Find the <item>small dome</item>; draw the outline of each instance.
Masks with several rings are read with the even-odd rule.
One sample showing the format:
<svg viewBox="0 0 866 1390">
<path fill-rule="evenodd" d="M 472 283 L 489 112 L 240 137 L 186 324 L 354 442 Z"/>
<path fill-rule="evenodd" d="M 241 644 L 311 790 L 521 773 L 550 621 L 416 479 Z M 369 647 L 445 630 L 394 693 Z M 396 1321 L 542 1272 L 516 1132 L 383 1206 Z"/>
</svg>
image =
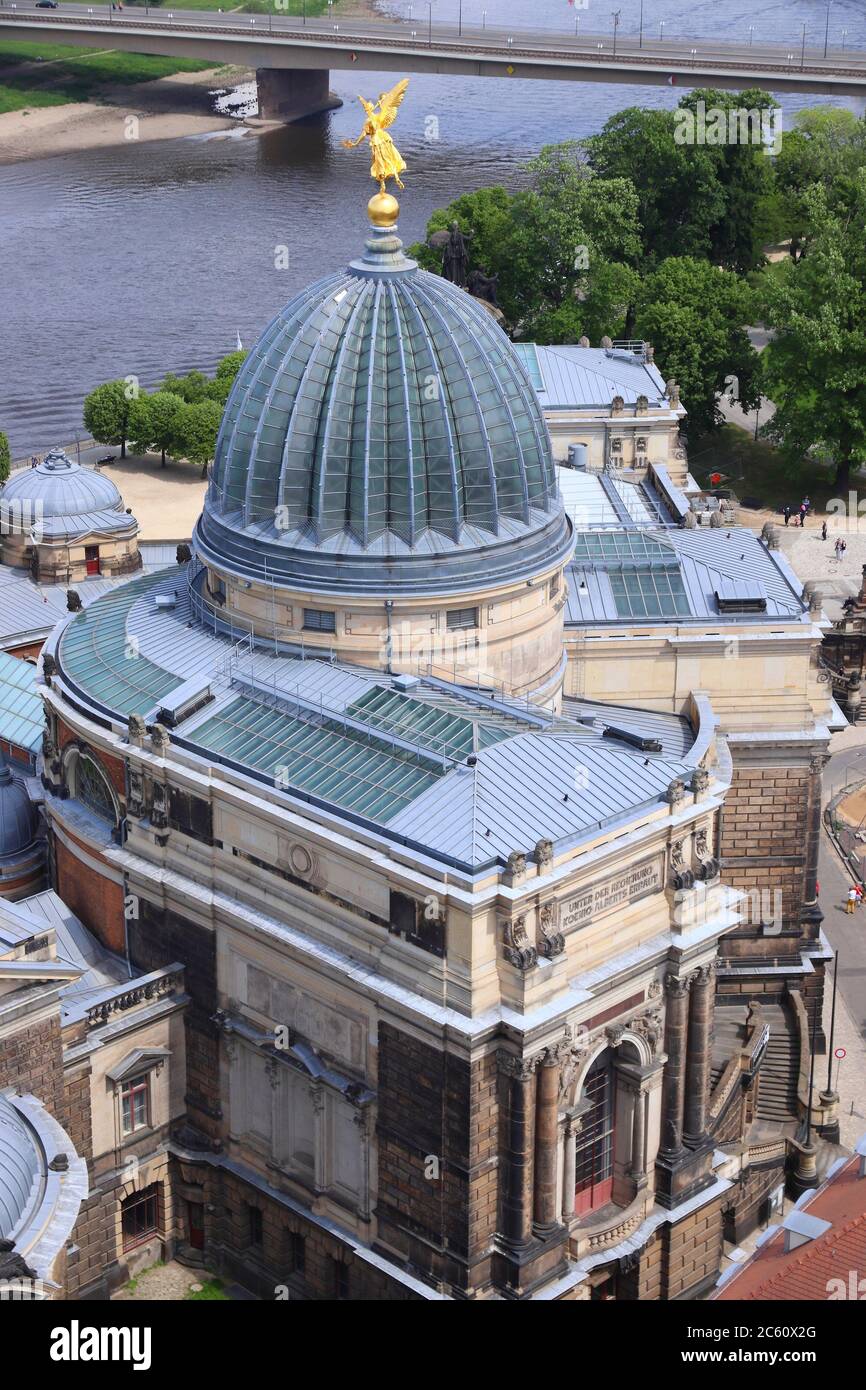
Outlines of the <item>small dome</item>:
<svg viewBox="0 0 866 1390">
<path fill-rule="evenodd" d="M 14 530 L 16 521 L 27 529 L 39 518 L 70 517 L 107 511 L 123 511 L 124 506 L 121 494 L 112 480 L 95 470 L 83 467 L 69 458 L 62 449 L 52 449 L 36 467 L 16 470 L 0 491 L 0 518 Z"/>
<path fill-rule="evenodd" d="M 21 1224 L 39 1190 L 42 1172 L 42 1158 L 28 1127 L 8 1100 L 0 1094 L 0 1238 L 7 1239 Z"/>
<path fill-rule="evenodd" d="M 195 537 L 202 556 L 248 576 L 260 574 L 277 583 L 395 583 L 403 577 L 459 579 L 469 568 L 491 580 L 551 560 L 570 543 L 543 412 L 525 369 L 506 334 L 472 296 L 406 258 L 394 231 L 374 228 L 364 257 L 302 291 L 274 319 L 243 363 L 223 417 L 208 494 Z"/>
<path fill-rule="evenodd" d="M 0 861 L 20 854 L 31 847 L 36 837 L 38 822 L 36 809 L 31 802 L 22 779 L 14 775 L 0 755 Z"/>
</svg>

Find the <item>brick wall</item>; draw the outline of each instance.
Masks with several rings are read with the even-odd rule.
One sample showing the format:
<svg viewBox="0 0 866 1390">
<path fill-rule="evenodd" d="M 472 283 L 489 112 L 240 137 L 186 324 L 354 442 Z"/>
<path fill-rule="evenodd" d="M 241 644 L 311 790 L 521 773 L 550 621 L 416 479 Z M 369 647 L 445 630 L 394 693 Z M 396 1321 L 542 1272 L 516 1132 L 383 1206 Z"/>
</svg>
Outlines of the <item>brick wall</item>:
<svg viewBox="0 0 866 1390">
<path fill-rule="evenodd" d="M 228 1172 L 201 1170 L 205 1183 L 201 1199 L 215 1208 L 213 1213 L 205 1211 L 205 1256 L 208 1266 L 237 1279 L 263 1299 L 276 1299 L 278 1289 L 290 1299 L 333 1300 L 337 1297 L 336 1265 L 344 1266 L 344 1292 L 349 1301 L 415 1301 L 419 1295 L 358 1257 L 348 1244 Z M 249 1206 L 256 1206 L 262 1213 L 262 1246 L 250 1246 Z M 303 1240 L 303 1272 L 291 1269 L 289 1237 L 292 1233 Z"/>
<path fill-rule="evenodd" d="M 472 1063 L 437 1050 L 384 1023 L 379 1034 L 378 1185 L 377 1212 L 382 1239 L 417 1269 L 461 1288 L 477 1287 L 489 1279 L 490 1241 L 497 1227 L 498 1195 L 498 1081 L 495 1055 L 483 1057 Z"/>
<path fill-rule="evenodd" d="M 13 1086 L 21 1093 L 33 1093 L 60 1122 L 64 1123 L 64 1104 L 61 1033 L 59 1014 L 39 1022 L 26 1025 L 13 1035 L 4 1038 L 0 1044 L 0 1089 Z"/>
<path fill-rule="evenodd" d="M 107 948 L 119 954 L 125 951 L 124 895 L 122 885 L 113 881 L 77 857 L 58 837 L 53 836 L 54 888 L 69 908 Z M 94 858 L 94 850 L 83 847 L 83 852 Z M 74 836 L 64 829 L 64 833 L 71 840 L 78 843 Z"/>
<path fill-rule="evenodd" d="M 749 922 L 728 933 L 721 944 L 722 955 L 776 955 L 795 950 L 799 931 L 798 915 L 802 902 L 810 776 L 808 768 L 762 767 L 749 764 L 734 770 L 733 783 L 720 816 L 720 856 L 724 881 L 737 888 L 767 890 L 771 905 L 775 900 L 771 894 L 782 892 L 782 935 L 766 935 L 757 923 Z"/>
<path fill-rule="evenodd" d="M 191 1002 L 185 1014 L 187 1079 L 187 1103 L 191 1110 L 190 1121 L 210 1133 L 214 1132 L 212 1123 L 221 1116 L 219 1084 L 219 1049 L 217 1028 L 210 1022 L 217 1008 L 217 975 L 215 934 L 167 909 L 160 908 L 140 897 L 138 918 L 128 922 L 128 944 L 130 956 L 136 968 L 145 973 L 179 961 L 185 965 L 185 983 Z"/>
</svg>

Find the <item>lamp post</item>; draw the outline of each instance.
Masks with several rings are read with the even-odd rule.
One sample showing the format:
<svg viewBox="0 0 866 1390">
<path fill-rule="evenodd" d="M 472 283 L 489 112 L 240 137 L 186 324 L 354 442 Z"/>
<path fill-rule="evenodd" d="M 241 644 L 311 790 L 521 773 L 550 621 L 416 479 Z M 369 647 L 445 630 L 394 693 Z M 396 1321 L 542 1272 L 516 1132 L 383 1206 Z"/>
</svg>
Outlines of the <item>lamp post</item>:
<svg viewBox="0 0 866 1390">
<path fill-rule="evenodd" d="M 806 23 L 803 23 L 802 30 L 801 55 L 801 71 L 804 70 L 805 60 L 805 46 L 807 26 Z"/>
<path fill-rule="evenodd" d="M 749 43 L 750 49 L 753 45 L 754 26 L 750 24 L 749 29 Z"/>
<path fill-rule="evenodd" d="M 827 4 L 825 26 L 825 32 L 823 53 L 823 57 L 826 59 L 828 51 L 829 21 L 832 0 L 827 0 Z"/>
<path fill-rule="evenodd" d="M 432 0 L 428 0 L 428 43 L 431 48 L 432 46 Z"/>
<path fill-rule="evenodd" d="M 615 58 L 616 54 L 617 34 L 621 15 L 621 11 L 619 10 L 612 13 L 614 37 L 613 38 L 613 57 Z"/>
<path fill-rule="evenodd" d="M 666 22 L 667 21 L 661 20 L 659 23 L 659 38 L 660 42 L 663 41 L 663 32 Z"/>
<path fill-rule="evenodd" d="M 458 15 L 458 37 L 462 37 L 462 6 L 463 0 L 459 0 Z"/>
<path fill-rule="evenodd" d="M 644 0 L 640 0 L 639 38 L 639 48 L 642 48 L 643 17 L 644 5 Z"/>
<path fill-rule="evenodd" d="M 487 11 L 485 8 L 482 12 L 482 29 L 486 31 L 486 23 Z"/>
</svg>

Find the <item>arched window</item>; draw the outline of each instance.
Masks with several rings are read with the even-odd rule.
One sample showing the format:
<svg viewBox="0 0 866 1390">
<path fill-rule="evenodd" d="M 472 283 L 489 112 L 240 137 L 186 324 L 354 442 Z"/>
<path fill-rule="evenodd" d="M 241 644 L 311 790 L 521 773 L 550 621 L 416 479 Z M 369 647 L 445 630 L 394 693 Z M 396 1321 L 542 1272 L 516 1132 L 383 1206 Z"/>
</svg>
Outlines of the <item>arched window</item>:
<svg viewBox="0 0 866 1390">
<path fill-rule="evenodd" d="M 590 1068 L 583 1085 L 583 1123 L 575 1142 L 575 1187 L 574 1212 L 579 1214 L 595 1210 L 611 1201 L 613 1187 L 615 1074 L 610 1049 L 606 1049 Z"/>
<path fill-rule="evenodd" d="M 78 800 L 95 815 L 115 826 L 117 819 L 116 804 L 109 784 L 105 776 L 95 761 L 86 755 L 79 755 L 75 769 L 75 794 Z"/>
</svg>

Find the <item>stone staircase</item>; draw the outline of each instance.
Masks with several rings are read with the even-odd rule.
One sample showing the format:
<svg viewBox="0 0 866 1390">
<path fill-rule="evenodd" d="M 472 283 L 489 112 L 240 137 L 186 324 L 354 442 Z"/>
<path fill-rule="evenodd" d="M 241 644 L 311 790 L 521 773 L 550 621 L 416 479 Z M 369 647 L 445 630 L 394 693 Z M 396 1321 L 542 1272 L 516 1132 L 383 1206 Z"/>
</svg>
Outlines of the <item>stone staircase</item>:
<svg viewBox="0 0 866 1390">
<path fill-rule="evenodd" d="M 797 1086 L 799 1061 L 797 1036 L 794 1021 L 781 1005 L 763 1004 L 763 1016 L 770 1029 L 768 1046 L 760 1067 L 757 1118 L 764 1121 L 786 1124 L 798 1119 Z"/>
</svg>

